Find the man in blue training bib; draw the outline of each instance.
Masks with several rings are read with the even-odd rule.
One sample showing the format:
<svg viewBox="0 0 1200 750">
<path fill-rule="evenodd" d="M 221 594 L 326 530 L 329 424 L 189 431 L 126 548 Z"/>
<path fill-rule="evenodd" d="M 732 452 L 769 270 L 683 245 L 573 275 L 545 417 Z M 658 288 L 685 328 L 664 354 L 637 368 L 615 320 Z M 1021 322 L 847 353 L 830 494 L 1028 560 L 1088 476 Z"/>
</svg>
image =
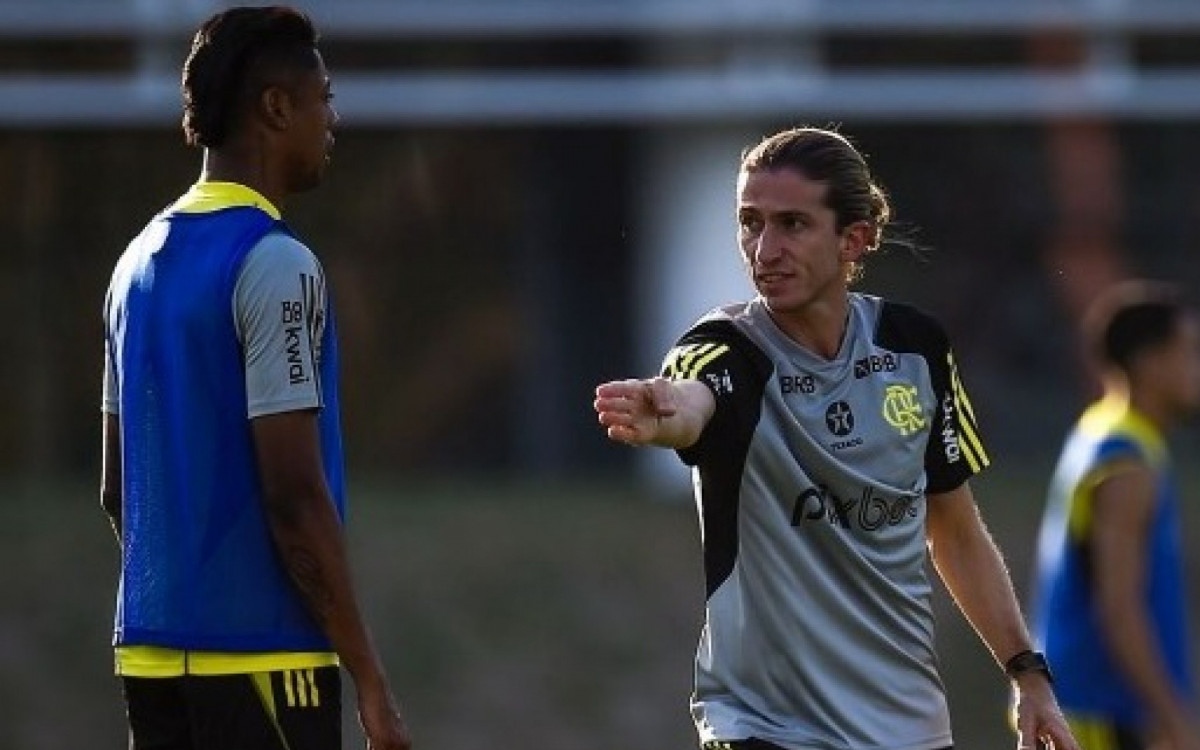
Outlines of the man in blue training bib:
<svg viewBox="0 0 1200 750">
<path fill-rule="evenodd" d="M 372 749 L 409 748 L 409 736 L 357 603 L 346 558 L 342 528 L 345 498 L 338 398 L 337 340 L 324 274 L 316 256 L 283 225 L 279 208 L 289 195 L 318 186 L 327 165 L 337 118 L 315 29 L 306 15 L 280 6 L 231 8 L 212 17 L 197 31 L 183 71 L 184 129 L 189 144 L 205 149 L 200 180 L 146 226 L 116 263 L 105 302 L 106 338 L 102 499 L 122 547 L 114 632 L 116 666 L 126 697 L 131 747 L 171 750 L 330 750 L 341 747 L 340 665 L 356 683 L 359 717 Z"/>
<path fill-rule="evenodd" d="M 1034 617 L 1034 633 L 1062 675 L 1057 692 L 1083 750 L 1200 749 L 1200 726 L 1197 722 L 1181 539 L 1178 489 L 1166 440 L 1169 430 L 1200 407 L 1200 318 L 1183 304 L 1179 291 L 1165 284 L 1130 280 L 1098 299 L 1086 320 L 1085 332 L 1091 357 L 1100 367 L 1104 395 L 1084 412 L 1066 440 L 1052 481 L 1041 531 Z"/>
</svg>

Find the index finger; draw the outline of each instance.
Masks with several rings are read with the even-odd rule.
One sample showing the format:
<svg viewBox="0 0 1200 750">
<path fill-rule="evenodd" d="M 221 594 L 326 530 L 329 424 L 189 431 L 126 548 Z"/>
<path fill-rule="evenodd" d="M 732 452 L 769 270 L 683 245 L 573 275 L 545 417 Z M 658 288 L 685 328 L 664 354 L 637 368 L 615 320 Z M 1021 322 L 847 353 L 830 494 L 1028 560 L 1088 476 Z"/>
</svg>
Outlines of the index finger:
<svg viewBox="0 0 1200 750">
<path fill-rule="evenodd" d="M 597 386 L 595 392 L 597 396 L 602 398 L 629 397 L 636 395 L 642 386 L 642 381 L 638 380 L 620 380 L 603 383 Z"/>
</svg>

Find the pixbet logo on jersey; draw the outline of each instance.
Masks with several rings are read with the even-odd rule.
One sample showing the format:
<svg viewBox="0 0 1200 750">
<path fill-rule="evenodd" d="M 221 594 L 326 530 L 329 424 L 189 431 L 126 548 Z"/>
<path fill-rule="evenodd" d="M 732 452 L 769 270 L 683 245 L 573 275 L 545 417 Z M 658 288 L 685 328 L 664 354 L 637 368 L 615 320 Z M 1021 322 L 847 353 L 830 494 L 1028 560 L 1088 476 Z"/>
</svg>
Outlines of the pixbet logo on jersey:
<svg viewBox="0 0 1200 750">
<path fill-rule="evenodd" d="M 894 526 L 917 516 L 916 504 L 921 495 L 907 493 L 894 497 L 888 497 L 880 494 L 870 486 L 863 487 L 859 495 L 847 498 L 840 496 L 824 485 L 818 485 L 805 490 L 796 498 L 791 521 L 793 526 L 799 526 L 806 521 L 818 521 L 824 519 L 829 523 L 844 528 L 856 527 L 864 531 L 873 532 L 885 526 Z"/>
</svg>

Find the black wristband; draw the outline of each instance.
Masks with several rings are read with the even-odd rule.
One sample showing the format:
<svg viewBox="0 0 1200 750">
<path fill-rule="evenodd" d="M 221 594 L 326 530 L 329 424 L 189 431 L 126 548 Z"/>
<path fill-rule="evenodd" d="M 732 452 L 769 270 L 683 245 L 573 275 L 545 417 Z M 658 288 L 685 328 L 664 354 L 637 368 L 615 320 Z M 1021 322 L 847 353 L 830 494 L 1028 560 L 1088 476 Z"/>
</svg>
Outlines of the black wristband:
<svg viewBox="0 0 1200 750">
<path fill-rule="evenodd" d="M 1041 672 L 1051 684 L 1055 682 L 1048 662 L 1043 653 L 1030 650 L 1025 650 L 1009 658 L 1004 665 L 1004 670 L 1007 676 L 1013 679 L 1031 672 Z"/>
</svg>

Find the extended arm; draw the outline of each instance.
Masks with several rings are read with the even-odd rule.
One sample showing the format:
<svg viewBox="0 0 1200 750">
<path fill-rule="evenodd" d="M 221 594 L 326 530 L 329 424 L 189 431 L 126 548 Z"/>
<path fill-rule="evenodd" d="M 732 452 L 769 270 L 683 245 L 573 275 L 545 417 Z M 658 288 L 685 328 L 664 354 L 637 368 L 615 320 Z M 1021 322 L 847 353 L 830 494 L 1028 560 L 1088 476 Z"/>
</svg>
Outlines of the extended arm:
<svg viewBox="0 0 1200 750">
<path fill-rule="evenodd" d="M 934 566 L 957 604 L 1001 666 L 1013 656 L 1030 648 L 1031 640 L 1020 610 L 1009 575 L 1001 555 L 981 519 L 969 485 L 965 483 L 953 491 L 928 495 L 927 539 Z M 1017 698 L 1016 709 L 1019 748 L 1033 750 L 1036 739 L 1051 741 L 1055 750 L 1079 750 L 1059 710 L 1048 680 L 1040 673 L 1028 673 L 1016 679 Z"/>
<path fill-rule="evenodd" d="M 708 387 L 696 380 L 670 380 L 658 377 L 649 379 L 614 381 L 597 386 L 594 405 L 600 424 L 607 428 L 607 434 L 611 439 L 633 445 L 649 445 L 679 449 L 694 445 L 716 410 L 716 401 Z"/>
<path fill-rule="evenodd" d="M 1101 627 L 1113 657 L 1148 707 L 1155 730 L 1161 732 L 1171 750 L 1200 747 L 1200 740 L 1184 700 L 1173 690 L 1163 655 L 1155 639 L 1145 606 L 1146 573 L 1144 555 L 1155 498 L 1155 484 L 1153 472 L 1142 464 L 1130 464 L 1128 468 L 1105 479 L 1095 489 L 1093 495 L 1091 537 L 1093 572 L 1092 585 L 1098 607 Z"/>
<path fill-rule="evenodd" d="M 120 417 L 106 411 L 103 415 L 102 434 L 102 463 L 100 489 L 101 504 L 108 517 L 119 542 L 122 534 L 122 477 L 120 443 Z"/>
<path fill-rule="evenodd" d="M 410 744 L 409 734 L 398 712 L 380 660 L 363 619 L 353 587 L 342 530 L 326 484 L 320 451 L 317 419 L 315 411 L 293 411 L 253 419 L 253 434 L 260 470 L 266 516 L 282 561 L 312 615 L 328 636 L 357 688 L 360 718 L 373 749 L 407 748 Z"/>
</svg>

